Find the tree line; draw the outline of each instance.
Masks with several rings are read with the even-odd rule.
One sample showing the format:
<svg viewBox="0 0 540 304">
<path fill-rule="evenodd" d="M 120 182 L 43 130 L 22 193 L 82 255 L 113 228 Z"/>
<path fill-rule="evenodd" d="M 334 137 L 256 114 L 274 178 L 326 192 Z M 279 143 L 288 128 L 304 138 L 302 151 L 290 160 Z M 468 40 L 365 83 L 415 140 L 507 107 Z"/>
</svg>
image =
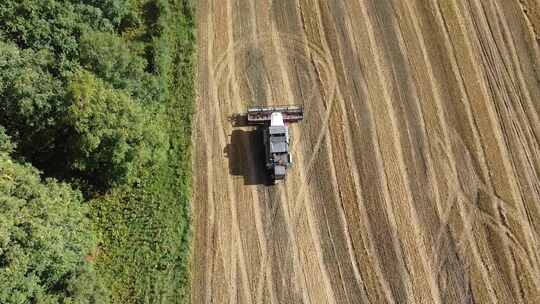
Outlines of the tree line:
<svg viewBox="0 0 540 304">
<path fill-rule="evenodd" d="M 100 303 L 181 302 L 187 299 L 189 236 L 189 191 L 190 177 L 189 144 L 193 95 L 193 11 L 191 2 L 183 0 L 5 0 L 0 3 L 0 303 Z"/>
</svg>

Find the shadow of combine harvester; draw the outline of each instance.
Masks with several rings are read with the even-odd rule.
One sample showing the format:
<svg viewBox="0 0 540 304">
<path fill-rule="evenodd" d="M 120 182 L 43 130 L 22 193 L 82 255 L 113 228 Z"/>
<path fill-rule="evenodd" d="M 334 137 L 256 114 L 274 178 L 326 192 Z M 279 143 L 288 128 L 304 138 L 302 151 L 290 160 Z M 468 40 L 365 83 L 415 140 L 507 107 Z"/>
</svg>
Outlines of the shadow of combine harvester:
<svg viewBox="0 0 540 304">
<path fill-rule="evenodd" d="M 234 129 L 231 134 L 229 143 L 224 149 L 224 155 L 228 158 L 229 164 L 229 174 L 233 176 L 242 176 L 244 180 L 244 185 L 271 185 L 272 182 L 264 166 L 264 146 L 260 128 L 250 130 Z M 233 127 L 248 127 L 246 115 L 238 114 L 230 116 L 229 120 Z"/>
</svg>

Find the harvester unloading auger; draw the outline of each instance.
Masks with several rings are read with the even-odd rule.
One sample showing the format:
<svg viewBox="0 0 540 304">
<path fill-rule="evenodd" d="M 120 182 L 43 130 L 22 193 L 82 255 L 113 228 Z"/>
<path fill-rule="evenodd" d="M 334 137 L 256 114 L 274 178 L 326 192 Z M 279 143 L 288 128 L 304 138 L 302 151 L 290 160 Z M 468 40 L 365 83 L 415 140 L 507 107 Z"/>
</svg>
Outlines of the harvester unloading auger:
<svg viewBox="0 0 540 304">
<path fill-rule="evenodd" d="M 304 115 L 303 111 L 303 107 L 294 105 L 286 106 L 264 107 L 252 107 L 248 108 L 247 117 L 248 124 L 262 126 L 264 144 L 265 148 L 265 162 L 266 168 L 270 173 L 273 183 L 285 179 L 287 169 L 292 166 L 292 157 L 289 149 L 290 137 L 288 124 L 298 122 L 302 120 Z"/>
</svg>

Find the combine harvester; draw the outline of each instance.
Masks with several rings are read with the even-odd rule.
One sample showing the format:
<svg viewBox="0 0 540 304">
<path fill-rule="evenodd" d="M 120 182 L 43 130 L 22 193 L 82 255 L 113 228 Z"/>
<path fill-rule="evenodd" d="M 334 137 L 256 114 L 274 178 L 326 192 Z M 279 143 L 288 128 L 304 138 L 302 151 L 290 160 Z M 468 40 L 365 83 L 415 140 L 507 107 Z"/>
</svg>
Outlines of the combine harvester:
<svg viewBox="0 0 540 304">
<path fill-rule="evenodd" d="M 292 157 L 289 149 L 290 137 L 288 124 L 298 122 L 303 119 L 303 110 L 302 106 L 291 105 L 287 106 L 265 107 L 252 107 L 248 108 L 247 117 L 247 123 L 251 125 L 258 125 L 262 126 L 263 137 L 265 149 L 265 164 L 274 185 L 279 180 L 285 180 L 286 174 L 286 170 L 292 166 Z"/>
</svg>

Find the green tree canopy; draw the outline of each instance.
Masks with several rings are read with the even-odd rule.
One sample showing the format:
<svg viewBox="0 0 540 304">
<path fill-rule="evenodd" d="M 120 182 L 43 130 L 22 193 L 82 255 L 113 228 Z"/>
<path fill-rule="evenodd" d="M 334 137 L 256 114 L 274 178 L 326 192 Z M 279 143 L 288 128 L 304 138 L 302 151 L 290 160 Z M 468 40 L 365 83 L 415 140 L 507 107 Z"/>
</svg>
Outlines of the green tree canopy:
<svg viewBox="0 0 540 304">
<path fill-rule="evenodd" d="M 42 181 L 38 172 L 29 165 L 23 165 L 13 161 L 7 153 L 10 149 L 9 140 L 0 127 L 0 287 L 0 303 L 89 303 L 97 301 L 102 294 L 101 289 L 95 285 L 94 273 L 89 261 L 96 239 L 90 229 L 89 222 L 86 216 L 87 210 L 81 203 L 82 199 L 80 192 L 74 190 L 66 184 L 50 179 Z"/>
<path fill-rule="evenodd" d="M 178 303 L 187 299 L 189 238 L 190 132 L 193 95 L 193 16 L 186 0 L 1 0 L 0 8 L 0 303 L 106 303 L 109 299 L 116 303 L 165 302 Z M 92 251 L 96 242 L 86 222 L 86 207 L 95 235 L 99 235 L 99 250 Z M 102 298 L 99 284 L 104 284 L 108 294 Z"/>
<path fill-rule="evenodd" d="M 88 176 L 92 183 L 99 186 L 109 186 L 119 183 L 130 182 L 135 170 L 142 167 L 150 166 L 154 163 L 166 157 L 167 139 L 151 113 L 144 113 L 140 105 L 136 103 L 123 91 L 115 90 L 87 71 L 81 70 L 74 77 L 69 87 L 69 95 L 72 103 L 67 112 L 67 125 L 75 131 L 70 140 L 71 153 L 73 158 L 72 163 L 75 169 Z"/>
<path fill-rule="evenodd" d="M 60 67 L 65 67 L 76 61 L 79 49 L 78 39 L 83 32 L 90 30 L 97 30 L 112 31 L 114 27 L 110 20 L 103 15 L 111 15 L 116 18 L 120 18 L 126 14 L 121 12 L 125 10 L 125 1 L 92 1 L 75 1 L 39 0 L 26 0 L 22 1 L 0 1 L 0 26 L 6 38 L 16 43 L 22 49 L 30 48 L 36 50 L 41 50 L 45 49 L 54 52 Z M 103 6 L 109 3 L 116 3 L 117 7 L 109 13 L 104 14 L 100 7 L 92 6 L 92 2 L 99 4 Z"/>
<path fill-rule="evenodd" d="M 0 41 L 0 90 L 0 123 L 4 125 L 23 153 L 31 160 L 36 152 L 50 149 L 54 144 L 54 138 L 59 129 L 58 124 L 59 113 L 65 109 L 63 97 L 65 94 L 60 81 L 47 72 L 47 66 L 54 60 L 50 52 L 46 50 L 36 52 L 30 49 L 21 50 L 14 44 Z"/>
<path fill-rule="evenodd" d="M 12 152 L 15 147 L 11 142 L 10 138 L 6 133 L 5 128 L 2 126 L 0 126 L 0 153 L 5 153 L 7 154 L 12 153 Z"/>
<path fill-rule="evenodd" d="M 72 2 L 77 3 L 83 3 L 92 7 L 99 8 L 104 16 L 114 25 L 112 26 L 118 27 L 126 23 L 130 24 L 138 22 L 136 14 L 134 14 L 134 9 L 133 5 L 134 1 L 130 0 L 72 0 Z"/>
<path fill-rule="evenodd" d="M 81 52 L 80 57 L 81 65 L 86 69 L 93 72 L 97 76 L 117 89 L 123 89 L 134 98 L 143 100 L 154 101 L 159 94 L 153 87 L 157 87 L 152 82 L 152 75 L 144 71 L 147 63 L 143 57 L 136 55 L 142 52 L 139 44 L 133 43 L 129 45 L 119 36 L 108 32 L 87 32 L 81 38 Z"/>
</svg>

